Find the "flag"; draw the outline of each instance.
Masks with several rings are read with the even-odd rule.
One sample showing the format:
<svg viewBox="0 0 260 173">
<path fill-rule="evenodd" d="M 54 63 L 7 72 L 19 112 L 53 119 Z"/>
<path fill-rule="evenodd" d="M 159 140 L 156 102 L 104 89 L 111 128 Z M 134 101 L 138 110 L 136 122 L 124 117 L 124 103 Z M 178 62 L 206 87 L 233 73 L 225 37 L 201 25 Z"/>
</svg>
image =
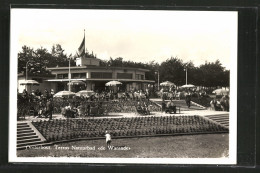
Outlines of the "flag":
<svg viewBox="0 0 260 173">
<path fill-rule="evenodd" d="M 85 34 L 83 40 L 78 49 L 79 55 L 79 56 L 83 56 L 85 53 Z"/>
</svg>

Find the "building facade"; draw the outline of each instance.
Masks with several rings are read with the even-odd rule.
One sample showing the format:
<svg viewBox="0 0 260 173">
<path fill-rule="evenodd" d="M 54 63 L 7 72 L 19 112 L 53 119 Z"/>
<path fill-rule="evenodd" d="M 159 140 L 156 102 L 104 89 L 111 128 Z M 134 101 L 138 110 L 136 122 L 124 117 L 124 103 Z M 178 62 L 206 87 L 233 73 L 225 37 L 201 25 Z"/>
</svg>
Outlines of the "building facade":
<svg viewBox="0 0 260 173">
<path fill-rule="evenodd" d="M 24 73 L 20 73 L 18 74 L 17 83 L 17 88 L 19 93 L 22 93 L 24 89 L 30 92 L 33 90 L 37 90 L 44 91 L 46 89 L 51 90 L 49 89 L 56 88 L 56 85 L 57 84 L 48 82 L 48 79 L 52 79 L 56 76 L 50 75 L 46 75 L 42 76 L 36 75 L 31 75 L 33 74 L 28 75 L 27 81 L 28 80 L 34 80 L 38 82 L 40 84 L 38 85 L 22 85 L 20 84 L 26 81 L 26 75 Z"/>
<path fill-rule="evenodd" d="M 69 81 L 73 81 L 77 80 L 86 82 L 85 86 L 74 86 L 70 89 L 75 92 L 83 89 L 97 91 L 102 91 L 110 89 L 104 85 L 108 82 L 113 80 L 120 81 L 122 84 L 116 90 L 128 91 L 133 90 L 145 90 L 148 86 L 148 84 L 154 84 L 154 80 L 146 80 L 145 73 L 150 71 L 146 69 L 125 67 L 104 67 L 100 66 L 100 60 L 96 58 L 89 58 L 81 57 L 76 59 L 76 66 L 68 67 L 63 67 L 47 68 L 55 77 L 51 79 L 47 79 L 46 81 L 49 82 L 55 91 L 68 90 L 68 85 Z"/>
</svg>

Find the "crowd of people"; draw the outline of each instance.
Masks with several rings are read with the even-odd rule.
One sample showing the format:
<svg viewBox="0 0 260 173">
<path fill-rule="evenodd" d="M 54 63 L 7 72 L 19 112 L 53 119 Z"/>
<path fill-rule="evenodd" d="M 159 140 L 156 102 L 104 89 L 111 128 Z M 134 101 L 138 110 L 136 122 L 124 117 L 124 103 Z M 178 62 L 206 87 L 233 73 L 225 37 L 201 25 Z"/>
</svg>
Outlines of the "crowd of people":
<svg viewBox="0 0 260 173">
<path fill-rule="evenodd" d="M 174 88 L 166 89 L 162 88 L 158 93 L 157 91 L 157 95 L 163 99 L 166 100 L 174 99 L 178 100 L 182 99 L 186 99 L 187 94 L 188 94 L 193 97 L 201 98 L 202 97 L 206 97 L 208 96 L 206 92 L 206 91 L 203 90 L 197 91 L 196 88 L 182 89 L 172 89 Z"/>
<path fill-rule="evenodd" d="M 30 93 L 25 90 L 20 94 L 18 92 L 18 116 L 31 115 L 41 118 L 41 117 L 48 118 L 52 119 L 52 113 L 61 113 L 64 117 L 71 118 L 86 116 L 97 115 L 103 115 L 108 112 L 119 112 L 124 111 L 129 112 L 133 112 L 137 111 L 143 114 L 150 114 L 150 108 L 151 103 L 149 101 L 150 96 L 148 91 L 141 90 L 129 92 L 122 92 L 116 93 L 105 91 L 100 92 L 95 92 L 88 96 L 73 96 L 70 98 L 54 98 L 55 93 L 53 89 L 48 90 L 46 89 L 42 92 L 37 89 L 36 91 L 32 90 Z M 133 104 L 130 103 L 133 102 Z"/>
<path fill-rule="evenodd" d="M 53 106 L 53 99 L 54 91 L 53 89 L 49 90 L 45 89 L 44 92 L 41 92 L 41 91 L 37 89 L 36 91 L 32 90 L 29 94 L 25 88 L 22 93 L 23 94 L 18 94 L 18 114 L 24 116 L 30 114 L 35 116 L 36 117 L 43 117 L 47 118 L 52 119 L 52 115 L 54 107 Z"/>
<path fill-rule="evenodd" d="M 218 111 L 229 111 L 229 103 L 230 105 L 229 100 L 229 96 L 227 95 L 222 96 L 220 99 L 215 98 L 210 102 L 211 108 L 212 109 Z"/>
<path fill-rule="evenodd" d="M 55 93 L 53 89 L 48 90 L 46 89 L 42 92 L 38 89 L 36 90 L 32 90 L 30 93 L 25 90 L 20 94 L 18 94 L 18 115 L 33 115 L 36 117 L 42 117 L 52 119 L 52 113 L 61 113 L 65 117 L 70 118 L 95 115 L 97 114 L 102 115 L 106 114 L 108 112 L 119 112 L 123 111 L 128 112 L 134 112 L 136 111 L 141 114 L 149 115 L 152 109 L 154 111 L 160 110 L 156 106 L 151 104 L 150 100 L 151 92 L 149 89 L 143 90 L 133 90 L 128 92 L 124 91 L 116 93 L 112 91 L 93 92 L 93 94 L 86 96 L 83 95 L 79 96 L 72 96 L 71 101 L 65 101 L 62 97 L 60 102 L 59 98 L 53 98 Z M 160 91 L 162 100 L 162 105 L 161 109 L 167 113 L 176 113 L 176 106 L 173 101 L 178 95 L 177 90 L 171 89 L 168 92 L 163 89 Z M 215 110 L 229 111 L 229 96 L 224 96 L 220 99 L 213 99 L 210 103 L 211 107 Z M 192 90 L 188 90 L 183 92 L 186 103 L 189 109 L 191 105 L 191 99 L 196 94 L 202 97 L 206 95 L 206 93 L 202 91 L 198 92 Z M 171 99 L 167 104 L 166 99 Z M 113 101 L 119 101 L 114 103 Z"/>
</svg>

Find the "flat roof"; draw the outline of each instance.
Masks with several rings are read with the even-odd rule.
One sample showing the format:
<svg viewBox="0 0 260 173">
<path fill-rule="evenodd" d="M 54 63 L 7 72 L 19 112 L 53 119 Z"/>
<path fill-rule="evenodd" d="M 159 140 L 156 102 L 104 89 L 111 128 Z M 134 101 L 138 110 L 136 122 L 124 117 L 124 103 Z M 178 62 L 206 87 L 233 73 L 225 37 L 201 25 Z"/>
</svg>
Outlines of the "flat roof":
<svg viewBox="0 0 260 173">
<path fill-rule="evenodd" d="M 114 80 L 122 82 L 144 82 L 153 83 L 156 81 L 150 80 L 143 80 L 127 79 L 106 79 L 90 78 L 86 78 L 82 79 L 49 79 L 44 81 L 53 82 L 66 82 L 78 80 L 85 81 L 112 81 Z"/>
<path fill-rule="evenodd" d="M 121 69 L 136 70 L 143 71 L 147 72 L 151 70 L 141 68 L 125 67 L 111 67 L 95 66 L 73 66 L 71 67 L 70 68 L 71 70 L 76 69 L 101 69 L 105 70 L 104 69 L 108 70 L 113 69 Z M 46 69 L 51 71 L 60 70 L 68 70 L 69 68 L 70 67 L 53 67 L 49 68 L 46 68 Z"/>
<path fill-rule="evenodd" d="M 28 73 L 28 77 L 44 78 L 50 78 L 56 76 L 53 74 L 36 74 Z M 16 76 L 20 77 L 24 77 L 27 75 L 23 73 L 18 73 L 19 74 Z"/>
</svg>

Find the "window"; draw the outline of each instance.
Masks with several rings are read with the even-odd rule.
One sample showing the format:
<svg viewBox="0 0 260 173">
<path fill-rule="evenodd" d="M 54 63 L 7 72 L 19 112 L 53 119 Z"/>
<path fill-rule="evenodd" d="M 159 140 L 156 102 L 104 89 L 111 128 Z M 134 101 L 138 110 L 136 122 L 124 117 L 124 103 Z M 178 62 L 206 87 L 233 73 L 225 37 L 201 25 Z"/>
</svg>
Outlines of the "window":
<svg viewBox="0 0 260 173">
<path fill-rule="evenodd" d="M 72 79 L 86 78 L 86 73 L 72 73 L 71 76 L 72 74 Z"/>
<path fill-rule="evenodd" d="M 112 79 L 112 73 L 104 72 L 91 72 L 91 78 L 106 79 Z"/>
<path fill-rule="evenodd" d="M 68 74 L 57 74 L 57 79 L 68 79 Z"/>
<path fill-rule="evenodd" d="M 136 74 L 136 79 L 139 80 L 144 80 L 144 75 L 138 74 Z"/>
<path fill-rule="evenodd" d="M 133 77 L 132 73 L 117 73 L 117 79 L 132 79 Z"/>
</svg>

